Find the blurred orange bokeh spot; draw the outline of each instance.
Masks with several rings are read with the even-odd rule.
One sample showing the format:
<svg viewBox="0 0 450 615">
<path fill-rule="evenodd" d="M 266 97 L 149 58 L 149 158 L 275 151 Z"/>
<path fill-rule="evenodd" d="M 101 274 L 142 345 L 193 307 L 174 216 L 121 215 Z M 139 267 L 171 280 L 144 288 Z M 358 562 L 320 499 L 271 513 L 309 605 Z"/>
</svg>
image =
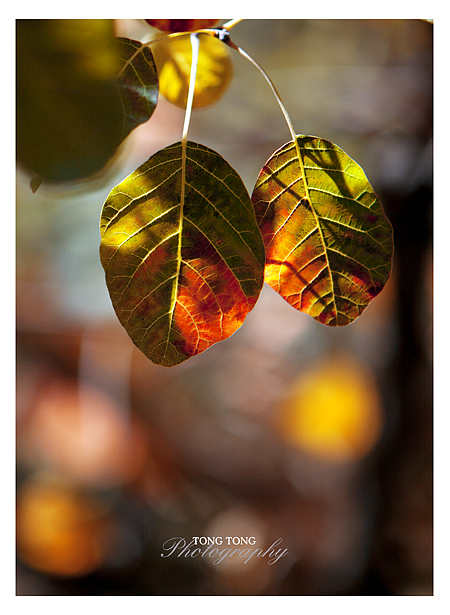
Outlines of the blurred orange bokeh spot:
<svg viewBox="0 0 450 615">
<path fill-rule="evenodd" d="M 316 456 L 333 461 L 357 460 L 367 455 L 377 443 L 382 433 L 383 417 L 377 387 L 369 370 L 349 357 L 337 357 L 305 372 L 299 376 L 292 386 L 281 410 L 281 434 L 286 441 L 299 447 Z"/>
<path fill-rule="evenodd" d="M 19 555 L 31 566 L 46 573 L 64 576 L 79 576 L 92 572 L 101 562 L 101 533 L 105 520 L 104 509 L 95 501 L 82 496 L 63 486 L 29 481 L 19 489 L 17 503 L 17 546 Z"/>
<path fill-rule="evenodd" d="M 115 403 L 110 396 L 93 387 L 77 387 L 76 383 L 56 381 L 44 389 L 34 409 L 27 428 L 28 445 L 34 449 L 40 463 L 62 473 L 76 482 L 104 487 L 119 485 L 133 480 L 142 468 L 147 455 L 145 435 L 141 424 L 128 418 L 125 411 Z"/>
</svg>

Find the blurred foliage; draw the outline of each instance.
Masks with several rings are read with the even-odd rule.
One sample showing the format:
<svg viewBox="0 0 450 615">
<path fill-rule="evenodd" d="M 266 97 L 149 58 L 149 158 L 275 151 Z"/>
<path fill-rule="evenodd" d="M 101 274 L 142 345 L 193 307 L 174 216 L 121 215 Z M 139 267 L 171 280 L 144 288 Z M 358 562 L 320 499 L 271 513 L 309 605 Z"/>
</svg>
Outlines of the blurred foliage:
<svg viewBox="0 0 450 615">
<path fill-rule="evenodd" d="M 124 113 L 116 81 L 116 77 L 122 65 L 114 35 L 114 22 L 110 20 L 17 20 L 17 158 L 19 165 L 33 175 L 52 182 L 68 182 L 83 179 L 100 172 L 113 157 L 127 132 L 123 135 Z M 127 83 L 121 83 L 125 99 L 132 94 L 136 96 Z M 147 113 L 143 122 L 152 114 Z"/>
<path fill-rule="evenodd" d="M 229 49 L 219 40 L 210 36 L 199 36 L 199 53 L 193 103 L 193 108 L 203 107 L 215 103 L 224 94 L 231 79 L 233 70 Z M 191 66 L 192 50 L 189 37 L 178 37 L 153 44 L 152 49 L 158 69 L 160 93 L 170 102 L 184 109 L 186 105 L 188 95 Z"/>
</svg>

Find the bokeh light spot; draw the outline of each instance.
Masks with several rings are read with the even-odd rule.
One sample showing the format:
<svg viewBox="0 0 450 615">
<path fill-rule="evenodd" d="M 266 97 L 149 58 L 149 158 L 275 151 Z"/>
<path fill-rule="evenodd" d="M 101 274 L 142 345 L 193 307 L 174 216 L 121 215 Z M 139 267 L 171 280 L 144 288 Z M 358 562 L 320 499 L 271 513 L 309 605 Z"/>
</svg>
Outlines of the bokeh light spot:
<svg viewBox="0 0 450 615">
<path fill-rule="evenodd" d="M 97 501 L 78 494 L 66 487 L 54 484 L 41 483 L 33 480 L 23 485 L 18 492 L 17 509 L 17 540 L 18 552 L 25 562 L 34 568 L 47 573 L 64 576 L 80 576 L 94 571 L 101 562 L 100 533 L 104 519 L 104 509 Z"/>
<path fill-rule="evenodd" d="M 281 433 L 284 439 L 316 456 L 334 461 L 357 460 L 367 455 L 373 448 L 379 439 L 382 432 L 383 417 L 377 387 L 369 370 L 349 357 L 338 357 L 319 365 L 302 374 L 295 380 L 281 409 Z"/>
</svg>

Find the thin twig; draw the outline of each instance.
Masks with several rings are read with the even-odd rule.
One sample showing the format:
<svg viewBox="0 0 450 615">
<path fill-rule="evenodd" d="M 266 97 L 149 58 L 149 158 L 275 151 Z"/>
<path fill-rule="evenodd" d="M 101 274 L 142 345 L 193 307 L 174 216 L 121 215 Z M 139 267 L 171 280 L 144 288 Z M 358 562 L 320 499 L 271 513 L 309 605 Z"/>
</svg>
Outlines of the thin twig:
<svg viewBox="0 0 450 615">
<path fill-rule="evenodd" d="M 250 55 L 237 45 L 231 41 L 228 36 L 223 42 L 237 51 L 254 65 L 261 73 L 269 84 L 284 116 L 293 140 L 295 146 L 301 172 L 305 187 L 306 196 L 309 200 L 309 192 L 305 177 L 304 167 L 300 149 L 297 139 L 296 133 L 289 115 L 273 82 L 266 72 L 257 61 L 253 59 Z"/>
</svg>

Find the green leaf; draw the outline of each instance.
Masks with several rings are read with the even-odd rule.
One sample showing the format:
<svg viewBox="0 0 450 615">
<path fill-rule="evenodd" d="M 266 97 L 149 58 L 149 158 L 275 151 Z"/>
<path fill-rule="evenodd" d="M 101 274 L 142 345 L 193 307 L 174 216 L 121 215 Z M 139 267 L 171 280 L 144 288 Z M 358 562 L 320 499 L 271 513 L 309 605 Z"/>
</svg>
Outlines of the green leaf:
<svg viewBox="0 0 450 615">
<path fill-rule="evenodd" d="M 123 112 L 115 81 L 120 64 L 115 52 L 115 40 L 112 20 L 37 20 L 17 20 L 17 156 L 20 166 L 33 174 L 53 182 L 70 181 L 84 178 L 102 169 L 115 152 L 121 140 Z"/>
<path fill-rule="evenodd" d="M 263 283 L 265 256 L 263 243 L 249 196 L 239 176 L 219 154 L 204 146 L 188 141 L 185 154 L 181 143 L 174 144 L 156 153 L 110 193 L 103 207 L 100 226 L 101 238 L 100 255 L 111 299 L 118 318 L 136 345 L 154 362 L 166 366 L 175 365 L 225 339 L 237 330 L 257 301 Z"/>
<path fill-rule="evenodd" d="M 266 251 L 265 281 L 297 309 L 310 315 L 321 323 L 332 326 L 346 325 L 355 320 L 385 285 L 390 275 L 393 248 L 392 229 L 379 200 L 360 166 L 338 147 L 329 141 L 309 136 L 297 136 L 300 157 L 292 140 L 274 153 L 260 172 L 252 197 L 258 223 L 262 233 Z"/>
<path fill-rule="evenodd" d="M 149 118 L 154 109 L 157 84 L 155 68 L 149 50 L 140 53 L 116 81 L 117 76 L 131 52 L 139 43 L 115 38 L 113 20 L 69 19 L 38 19 L 34 20 L 17 20 L 17 92 L 17 161 L 22 168 L 34 176 L 53 182 L 74 181 L 87 178 L 101 171 L 114 156 L 122 141 L 135 126 Z"/>
<path fill-rule="evenodd" d="M 125 114 L 122 136 L 123 140 L 135 127 L 149 120 L 155 109 L 158 97 L 158 80 L 156 68 L 152 53 L 148 47 L 143 47 L 141 43 L 127 38 L 117 38 L 118 52 L 122 67 L 117 78 L 117 83 Z"/>
</svg>

